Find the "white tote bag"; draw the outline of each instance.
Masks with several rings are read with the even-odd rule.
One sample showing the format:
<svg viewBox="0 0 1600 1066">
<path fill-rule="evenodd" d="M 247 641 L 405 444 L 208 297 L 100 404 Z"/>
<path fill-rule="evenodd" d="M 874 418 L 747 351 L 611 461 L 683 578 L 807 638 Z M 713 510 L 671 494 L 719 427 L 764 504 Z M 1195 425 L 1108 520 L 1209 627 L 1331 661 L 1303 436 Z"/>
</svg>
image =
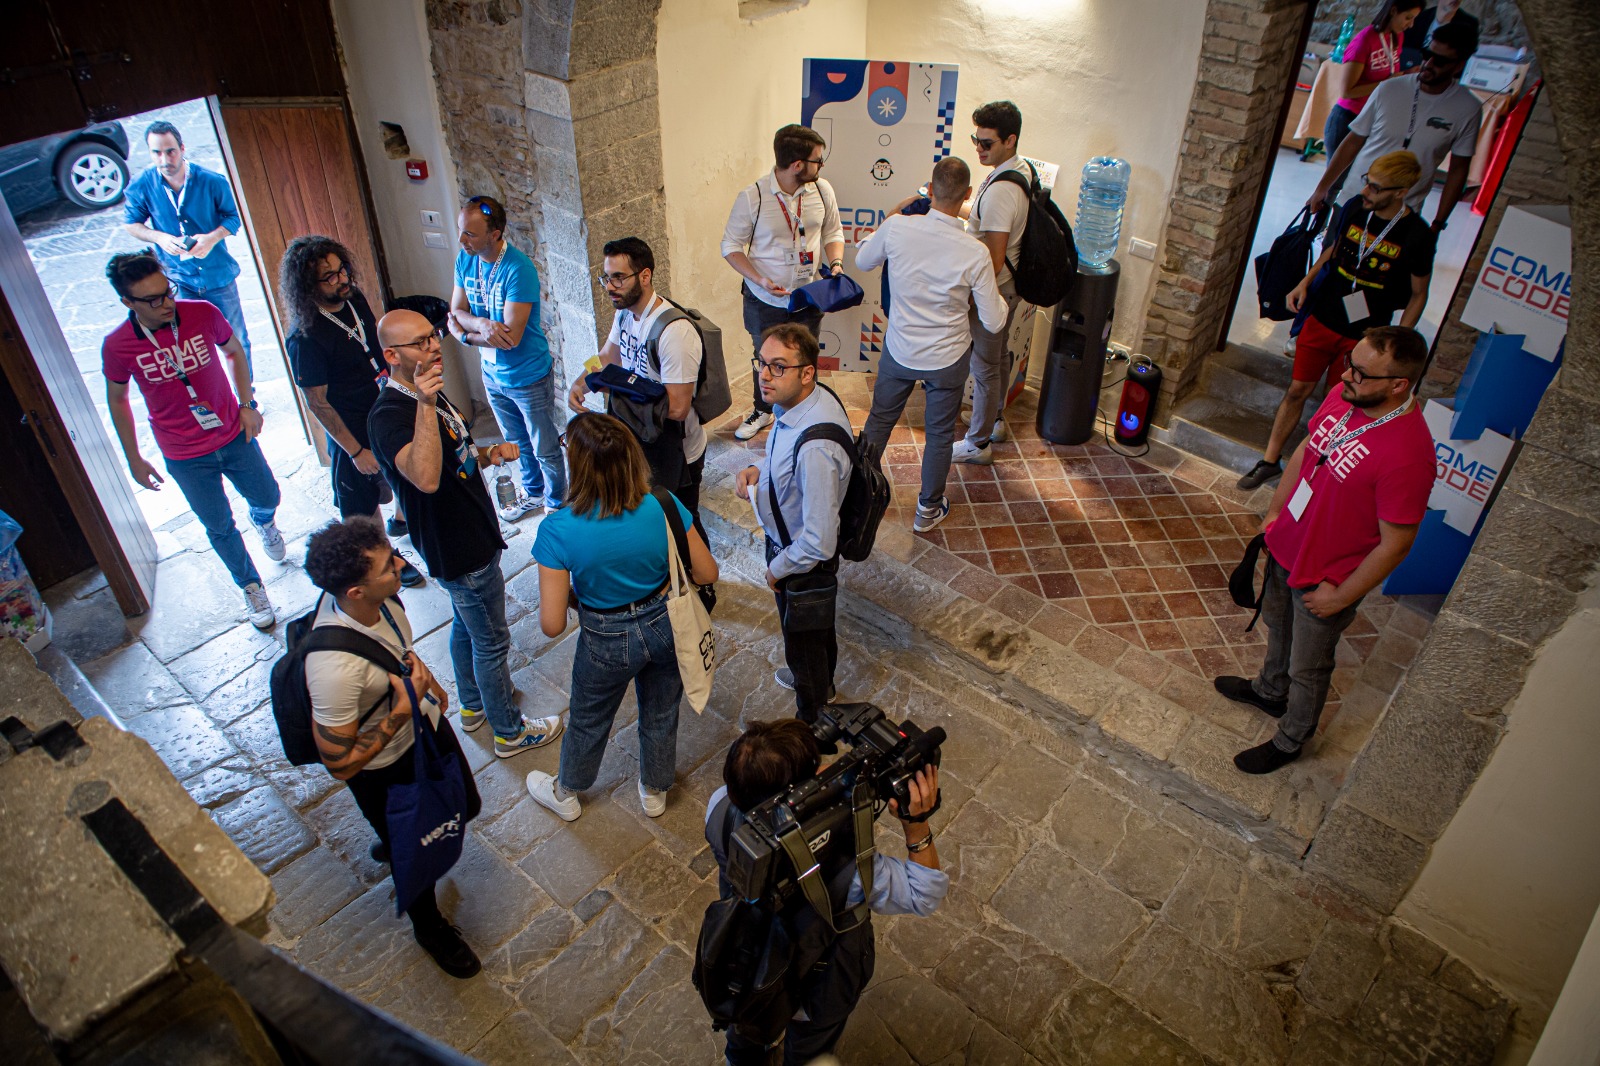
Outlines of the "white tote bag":
<svg viewBox="0 0 1600 1066">
<path fill-rule="evenodd" d="M 695 713 L 702 713 L 709 699 L 716 666 L 716 638 L 709 614 L 688 575 L 687 562 L 679 557 L 670 519 L 667 523 L 668 571 L 667 606 L 685 696 Z"/>
</svg>

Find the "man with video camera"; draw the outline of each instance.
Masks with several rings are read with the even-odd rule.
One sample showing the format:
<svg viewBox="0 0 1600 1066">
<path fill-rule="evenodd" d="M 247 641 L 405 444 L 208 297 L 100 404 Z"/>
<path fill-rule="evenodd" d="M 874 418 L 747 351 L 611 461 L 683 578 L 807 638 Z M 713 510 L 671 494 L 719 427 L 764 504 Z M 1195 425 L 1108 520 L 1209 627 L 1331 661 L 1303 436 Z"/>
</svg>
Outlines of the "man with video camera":
<svg viewBox="0 0 1600 1066">
<path fill-rule="evenodd" d="M 749 849 L 733 836 L 747 823 L 746 812 L 765 812 L 767 801 L 787 795 L 792 801 L 775 812 L 771 822 L 782 826 L 786 813 L 801 810 L 797 794 L 837 774 L 841 763 L 861 759 L 851 790 L 859 797 L 881 789 L 892 777 L 907 800 L 888 799 L 888 807 L 901 821 L 909 858 L 892 858 L 872 851 L 870 839 L 859 856 L 851 821 L 840 812 L 832 831 L 813 831 L 825 813 L 807 817 L 802 848 L 808 848 L 827 894 L 828 917 L 820 915 L 810 894 L 794 886 L 776 906 L 774 921 L 784 926 L 777 936 L 745 943 L 765 960 L 778 944 L 793 952 L 780 993 L 763 1001 L 773 1006 L 728 1026 L 726 1057 L 730 1066 L 763 1066 L 780 1061 L 797 1066 L 832 1051 L 874 970 L 874 945 L 869 913 L 931 915 L 946 896 L 950 880 L 942 870 L 927 817 L 938 807 L 937 745 L 943 730 L 932 730 L 925 736 L 908 722 L 887 736 L 905 738 L 894 752 L 865 753 L 864 743 L 820 774 L 818 739 L 812 727 L 797 719 L 753 723 L 731 746 L 724 764 L 724 786 L 709 799 L 705 832 L 719 866 L 719 890 L 723 904 L 712 904 L 697 961 L 697 979 L 711 941 L 712 910 L 745 893 L 730 880 L 730 850 Z M 859 707 L 868 712 L 857 719 L 886 724 L 881 712 L 865 705 L 845 705 L 825 711 L 846 714 Z M 850 797 L 838 789 L 835 810 Z M 931 749 L 916 747 L 921 738 L 932 740 Z M 866 891 L 862 873 L 870 869 Z"/>
</svg>

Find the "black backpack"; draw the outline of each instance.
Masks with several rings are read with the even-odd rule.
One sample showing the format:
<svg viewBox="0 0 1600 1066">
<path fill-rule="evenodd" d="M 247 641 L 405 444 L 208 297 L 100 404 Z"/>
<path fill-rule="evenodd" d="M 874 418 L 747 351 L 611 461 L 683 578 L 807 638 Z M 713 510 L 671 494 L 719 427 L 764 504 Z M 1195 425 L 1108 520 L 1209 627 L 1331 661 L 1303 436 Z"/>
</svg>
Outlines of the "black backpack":
<svg viewBox="0 0 1600 1066">
<path fill-rule="evenodd" d="M 321 764 L 322 758 L 314 738 L 311 702 L 305 675 L 305 657 L 312 651 L 340 651 L 359 656 L 392 674 L 404 675 L 410 671 L 379 641 L 342 625 L 315 626 L 315 620 L 322 604 L 320 595 L 316 606 L 288 624 L 286 634 L 287 651 L 273 666 L 270 679 L 271 704 L 286 758 L 293 765 Z M 386 695 L 360 716 L 357 729 L 388 699 Z"/>
<path fill-rule="evenodd" d="M 1019 248 L 1017 261 L 1005 260 L 1011 271 L 1017 294 L 1025 301 L 1039 307 L 1050 307 L 1060 302 L 1070 293 L 1078 272 L 1078 255 L 1070 226 L 1049 192 L 1042 187 L 1036 171 L 1030 162 L 1031 180 L 1015 169 L 1000 171 L 993 180 L 1010 182 L 1022 187 L 1028 199 L 1028 215 Z"/>
<path fill-rule="evenodd" d="M 1303 208 L 1284 232 L 1275 239 L 1269 249 L 1256 257 L 1254 263 L 1257 283 L 1260 317 L 1277 322 L 1296 318 L 1296 313 L 1288 308 L 1286 298 L 1306 276 L 1314 260 L 1313 243 L 1328 219 L 1324 209 L 1313 213 L 1309 208 Z"/>
<path fill-rule="evenodd" d="M 852 438 L 846 430 L 831 421 L 809 426 L 799 437 L 794 447 L 794 462 L 798 462 L 798 452 L 803 445 L 812 440 L 830 440 L 842 446 L 851 459 L 852 467 L 845 497 L 841 504 L 837 551 L 843 558 L 853 561 L 864 561 L 871 553 L 879 526 L 892 498 L 891 485 L 881 466 L 881 450 L 862 433 Z M 777 502 L 775 486 L 769 476 L 770 505 L 777 525 L 782 547 L 788 547 L 791 539 Z M 845 407 L 831 388 L 818 381 L 818 386 Z"/>
</svg>

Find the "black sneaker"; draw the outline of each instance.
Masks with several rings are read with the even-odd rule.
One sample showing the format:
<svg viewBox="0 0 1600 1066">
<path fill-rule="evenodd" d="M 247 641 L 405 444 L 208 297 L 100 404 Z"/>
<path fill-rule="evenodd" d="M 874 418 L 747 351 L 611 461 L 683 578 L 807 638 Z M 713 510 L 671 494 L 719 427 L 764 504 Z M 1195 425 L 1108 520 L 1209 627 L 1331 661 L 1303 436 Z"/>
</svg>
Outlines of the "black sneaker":
<svg viewBox="0 0 1600 1066">
<path fill-rule="evenodd" d="M 1274 718 L 1281 718 L 1286 711 L 1287 701 L 1282 699 L 1278 700 L 1270 700 L 1256 693 L 1250 680 L 1239 676 L 1225 675 L 1214 679 L 1214 688 L 1221 694 L 1232 701 L 1253 706 Z"/>
<path fill-rule="evenodd" d="M 477 955 L 461 936 L 459 928 L 446 924 L 426 931 L 414 930 L 415 939 L 445 973 L 459 979 L 468 979 L 481 971 L 481 963 Z"/>
<path fill-rule="evenodd" d="M 386 864 L 390 862 L 390 849 L 380 840 L 372 845 L 369 849 L 369 855 L 376 862 L 382 864 Z"/>
<path fill-rule="evenodd" d="M 419 587 L 425 583 L 425 578 L 421 573 L 410 561 L 405 552 L 396 552 L 401 557 L 402 563 L 399 574 L 403 586 L 411 588 Z"/>
<path fill-rule="evenodd" d="M 796 687 L 793 673 L 789 668 L 784 667 L 776 670 L 774 674 L 774 680 L 781 687 L 787 690 L 794 691 Z M 835 687 L 830 683 L 828 695 L 826 701 L 829 705 L 837 702 L 838 697 Z"/>
<path fill-rule="evenodd" d="M 1296 760 L 1300 754 L 1300 750 L 1285 752 L 1272 741 L 1268 741 L 1239 753 L 1234 758 L 1234 763 L 1239 770 L 1247 774 L 1260 775 L 1271 773 Z"/>
<path fill-rule="evenodd" d="M 407 521 L 397 518 L 391 518 L 387 520 L 386 527 L 388 535 L 392 538 L 400 538 L 409 535 L 409 526 Z"/>
<path fill-rule="evenodd" d="M 1236 485 L 1239 489 L 1248 490 L 1253 490 L 1278 479 L 1283 474 L 1283 468 L 1281 462 L 1270 462 L 1263 459 L 1257 462 L 1254 467 L 1237 481 Z"/>
</svg>

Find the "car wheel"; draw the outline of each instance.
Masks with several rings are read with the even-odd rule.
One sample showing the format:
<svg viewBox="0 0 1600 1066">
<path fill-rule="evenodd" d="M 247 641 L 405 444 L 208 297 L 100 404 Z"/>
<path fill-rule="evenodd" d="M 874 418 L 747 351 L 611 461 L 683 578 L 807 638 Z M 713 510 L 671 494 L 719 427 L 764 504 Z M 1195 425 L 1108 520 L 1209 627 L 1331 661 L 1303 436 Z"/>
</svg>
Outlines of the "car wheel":
<svg viewBox="0 0 1600 1066">
<path fill-rule="evenodd" d="M 69 146 L 57 159 L 55 174 L 58 186 L 63 196 L 77 206 L 89 209 L 103 209 L 121 201 L 129 182 L 129 171 L 125 161 L 112 149 L 93 141 L 81 141 Z"/>
</svg>

